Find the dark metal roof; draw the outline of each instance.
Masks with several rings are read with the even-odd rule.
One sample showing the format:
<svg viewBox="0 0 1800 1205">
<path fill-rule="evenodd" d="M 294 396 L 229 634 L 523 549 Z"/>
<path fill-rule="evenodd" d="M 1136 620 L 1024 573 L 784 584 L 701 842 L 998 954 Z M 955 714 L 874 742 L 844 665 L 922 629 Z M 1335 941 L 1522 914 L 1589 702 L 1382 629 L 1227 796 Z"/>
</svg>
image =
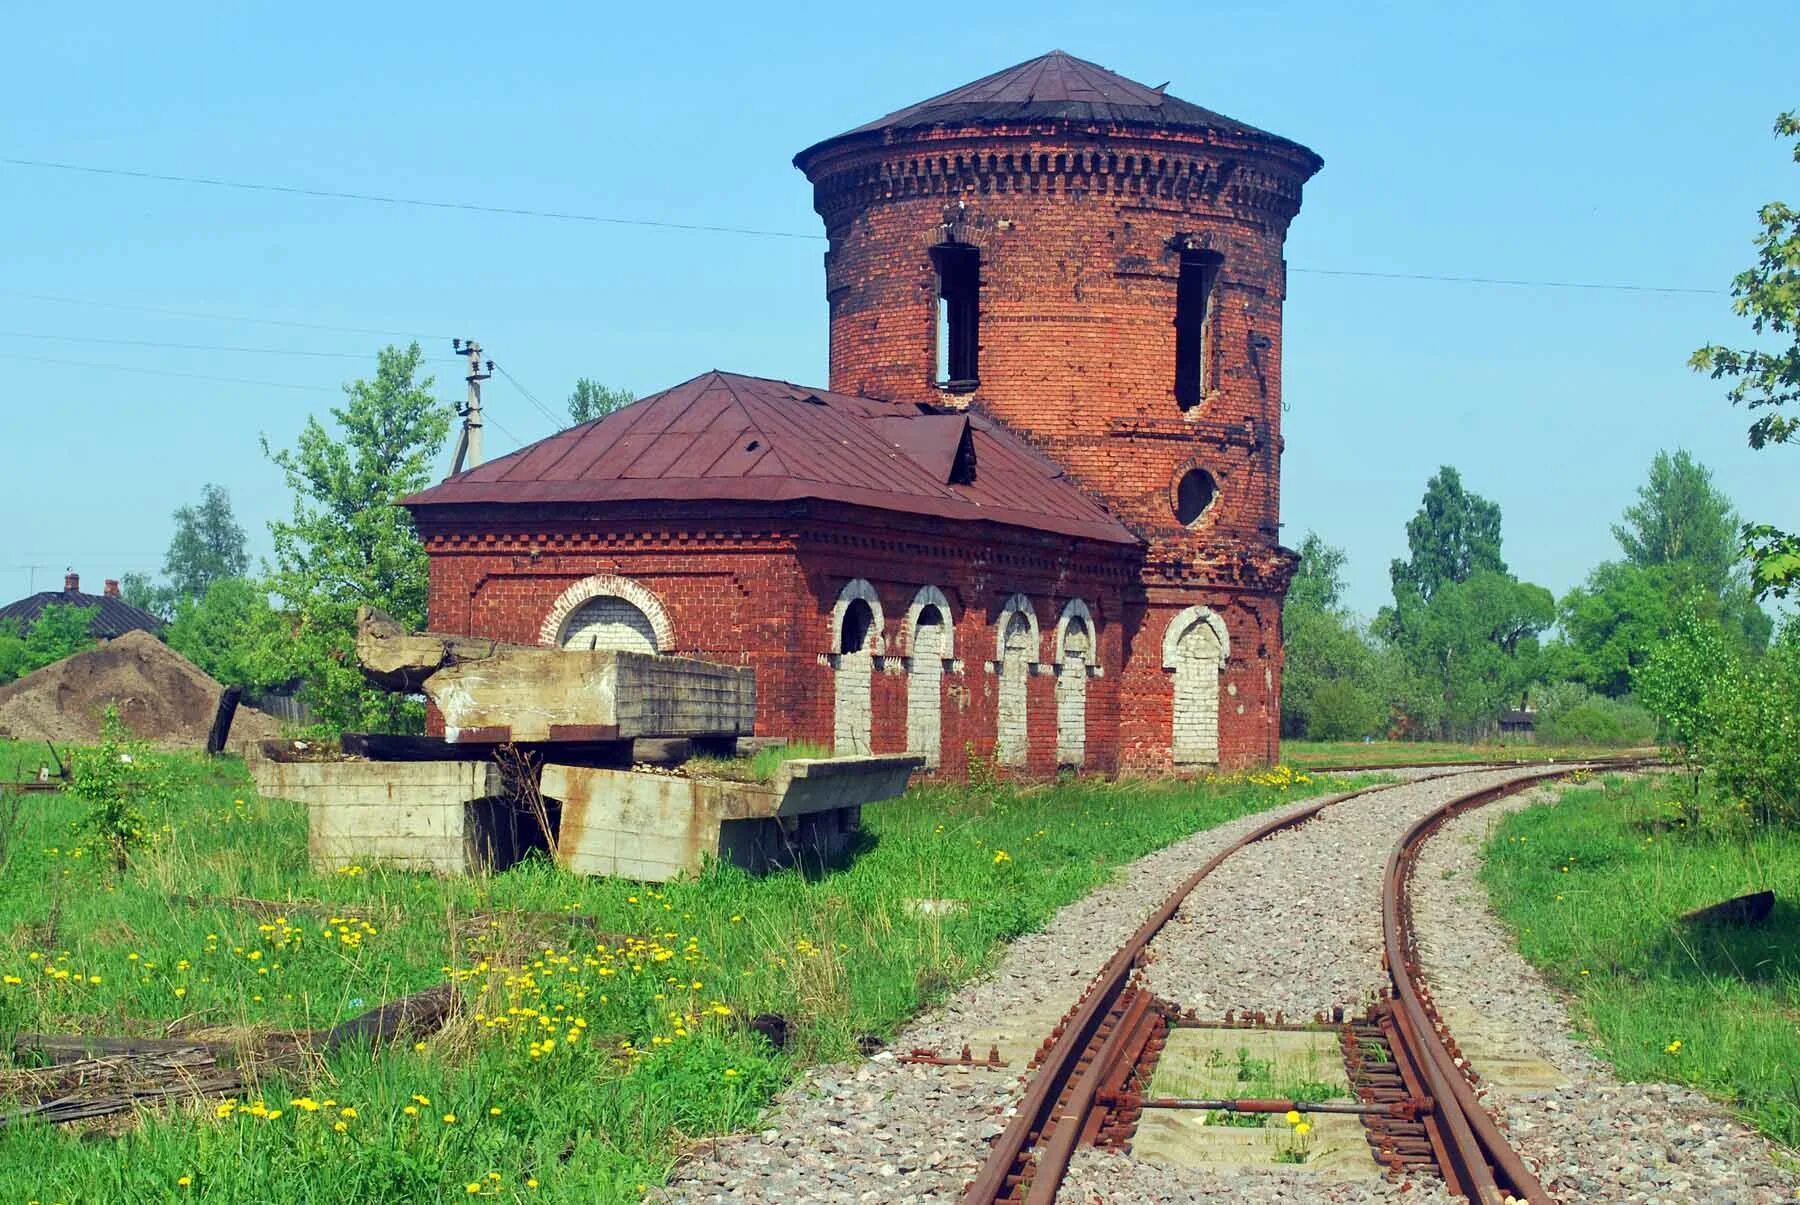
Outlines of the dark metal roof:
<svg viewBox="0 0 1800 1205">
<path fill-rule="evenodd" d="M 832 144 L 862 136 L 936 126 L 952 127 L 1061 118 L 1079 123 L 1122 124 L 1218 132 L 1281 144 L 1317 158 L 1310 150 L 1271 133 L 1129 79 L 1090 62 L 1056 50 L 912 105 L 809 147 L 794 158 L 803 171 L 807 160 Z"/>
<path fill-rule="evenodd" d="M 156 616 L 113 597 L 97 596 L 76 591 L 44 591 L 0 608 L 0 621 L 17 620 L 23 630 L 27 630 L 46 606 L 53 604 L 98 608 L 90 625 L 90 634 L 97 639 L 113 639 L 130 631 L 141 630 L 158 635 L 166 624 Z"/>
<path fill-rule="evenodd" d="M 967 521 L 986 521 L 1115 543 L 1139 542 L 1123 525 L 1023 440 L 987 417 L 817 390 L 774 380 L 713 371 L 477 467 L 401 501 L 416 511 L 444 504 L 588 504 L 646 500 L 773 501 L 812 499 Z"/>
</svg>

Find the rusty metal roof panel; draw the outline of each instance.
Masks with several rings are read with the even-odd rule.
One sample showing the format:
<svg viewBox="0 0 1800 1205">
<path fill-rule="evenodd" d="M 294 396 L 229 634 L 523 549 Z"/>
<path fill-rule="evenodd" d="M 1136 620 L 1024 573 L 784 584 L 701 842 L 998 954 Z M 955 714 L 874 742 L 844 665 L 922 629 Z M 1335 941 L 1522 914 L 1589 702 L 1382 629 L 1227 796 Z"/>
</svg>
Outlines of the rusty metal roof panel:
<svg viewBox="0 0 1800 1205">
<path fill-rule="evenodd" d="M 1096 64 L 1056 50 L 907 107 L 813 145 L 795 156 L 795 164 L 804 171 L 815 154 L 842 141 L 926 128 L 972 126 L 1060 119 L 1081 123 L 1139 125 L 1218 132 L 1313 152 L 1294 142 L 1122 76 Z"/>
<path fill-rule="evenodd" d="M 587 504 L 629 500 L 780 500 L 810 498 L 952 519 L 985 520 L 1117 543 L 1136 543 L 1136 537 L 1031 446 L 990 418 L 815 390 L 774 380 L 711 372 L 473 469 L 403 500 L 403 505 L 422 511 L 438 505 Z M 965 440 L 973 457 L 973 478 L 965 482 L 951 479 Z"/>
</svg>

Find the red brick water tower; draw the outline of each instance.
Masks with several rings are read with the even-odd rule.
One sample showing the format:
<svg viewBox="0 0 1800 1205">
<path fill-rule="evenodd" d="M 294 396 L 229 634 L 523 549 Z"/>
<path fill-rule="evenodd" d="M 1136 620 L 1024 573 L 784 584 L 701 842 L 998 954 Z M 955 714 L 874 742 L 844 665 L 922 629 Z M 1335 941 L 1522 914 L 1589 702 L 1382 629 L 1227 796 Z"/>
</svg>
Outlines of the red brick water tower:
<svg viewBox="0 0 1800 1205">
<path fill-rule="evenodd" d="M 1120 764 L 1145 771 L 1185 762 L 1243 765 L 1273 759 L 1279 742 L 1280 605 L 1294 564 L 1278 541 L 1284 239 L 1321 158 L 1305 147 L 1056 51 L 818 143 L 797 155 L 830 239 L 824 263 L 830 315 L 830 388 L 847 394 L 977 409 L 1029 437 L 1146 542 L 1139 593 L 1125 605 L 1128 644 L 1118 692 Z M 1182 713 L 1218 715 L 1216 730 L 1183 733 Z"/>
</svg>

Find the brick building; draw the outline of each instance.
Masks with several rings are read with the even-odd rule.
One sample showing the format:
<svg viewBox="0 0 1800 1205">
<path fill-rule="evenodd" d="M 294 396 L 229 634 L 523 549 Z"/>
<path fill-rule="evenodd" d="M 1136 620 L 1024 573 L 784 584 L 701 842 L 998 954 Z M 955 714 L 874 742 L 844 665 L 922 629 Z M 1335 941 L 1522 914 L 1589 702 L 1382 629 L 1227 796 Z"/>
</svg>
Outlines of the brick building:
<svg viewBox="0 0 1800 1205">
<path fill-rule="evenodd" d="M 1283 238 L 1320 159 L 1306 148 L 1055 51 L 820 143 L 797 155 L 826 228 L 825 276 L 831 323 L 829 391 L 714 371 L 453 478 L 406 500 L 431 556 L 431 626 L 513 640 L 684 653 L 756 668 L 759 731 L 856 750 L 921 752 L 947 776 L 966 773 L 969 752 L 1034 776 L 1065 766 L 1128 774 L 1255 764 L 1277 757 L 1281 663 L 1280 606 L 1295 560 L 1278 542 Z"/>
</svg>

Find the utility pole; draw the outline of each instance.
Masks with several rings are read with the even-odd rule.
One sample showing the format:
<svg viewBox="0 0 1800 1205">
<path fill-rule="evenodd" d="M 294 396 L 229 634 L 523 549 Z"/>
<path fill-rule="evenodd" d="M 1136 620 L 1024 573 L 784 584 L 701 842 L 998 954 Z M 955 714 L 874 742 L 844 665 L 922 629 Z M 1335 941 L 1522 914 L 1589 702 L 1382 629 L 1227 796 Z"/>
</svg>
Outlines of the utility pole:
<svg viewBox="0 0 1800 1205">
<path fill-rule="evenodd" d="M 491 378 L 494 365 L 491 360 L 483 361 L 481 345 L 473 340 L 453 339 L 453 348 L 457 354 L 466 356 L 468 360 L 468 372 L 466 376 L 468 391 L 466 403 L 457 410 L 464 421 L 455 452 L 451 476 L 462 472 L 466 466 L 473 469 L 482 463 L 481 382 Z"/>
</svg>

